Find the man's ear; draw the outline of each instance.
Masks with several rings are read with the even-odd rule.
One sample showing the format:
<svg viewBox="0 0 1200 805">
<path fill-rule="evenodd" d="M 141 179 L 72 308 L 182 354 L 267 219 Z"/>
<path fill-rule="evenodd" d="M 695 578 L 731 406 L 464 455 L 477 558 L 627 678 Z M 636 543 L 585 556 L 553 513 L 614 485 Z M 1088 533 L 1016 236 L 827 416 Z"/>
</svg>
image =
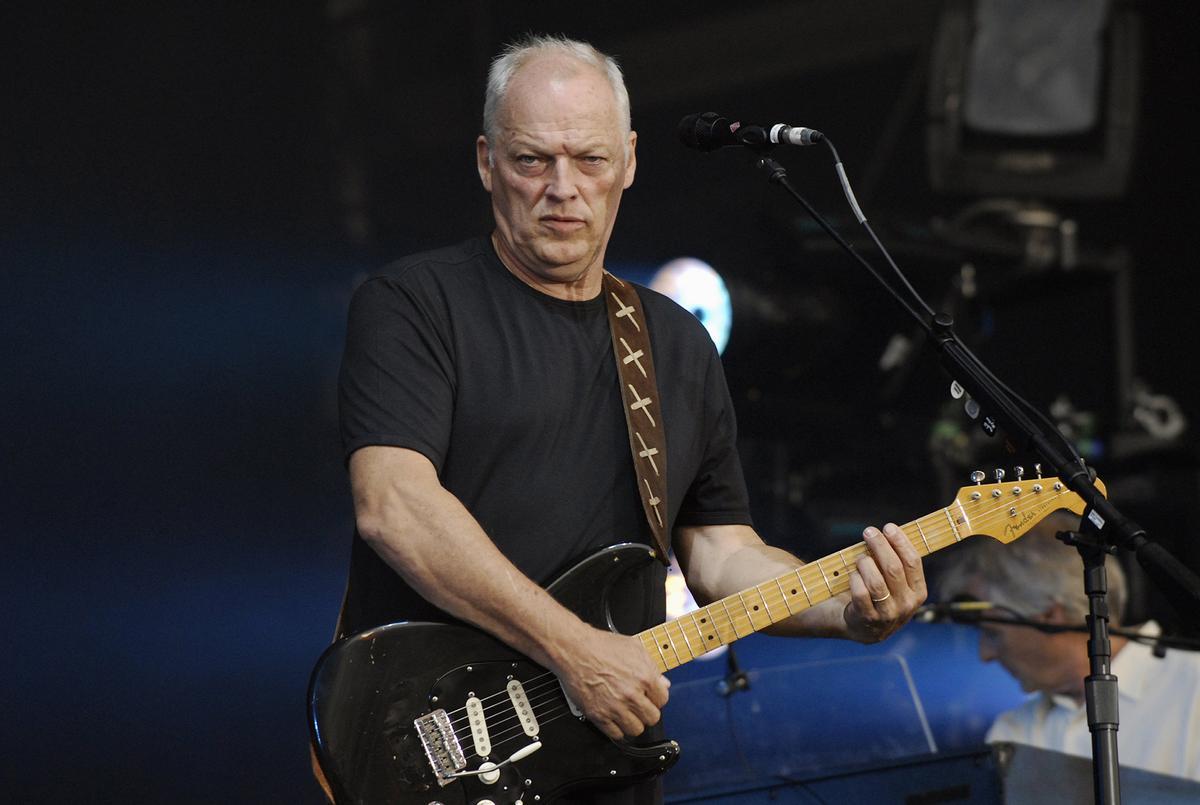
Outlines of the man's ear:
<svg viewBox="0 0 1200 805">
<path fill-rule="evenodd" d="M 628 189 L 633 183 L 636 170 L 636 148 L 637 136 L 636 132 L 631 131 L 629 136 L 627 153 L 628 155 L 623 186 L 624 189 Z"/>
<path fill-rule="evenodd" d="M 492 174 L 493 166 L 491 162 L 491 151 L 486 135 L 480 135 L 477 139 L 476 143 L 477 159 L 477 168 L 483 186 L 487 192 L 492 193 Z"/>
</svg>

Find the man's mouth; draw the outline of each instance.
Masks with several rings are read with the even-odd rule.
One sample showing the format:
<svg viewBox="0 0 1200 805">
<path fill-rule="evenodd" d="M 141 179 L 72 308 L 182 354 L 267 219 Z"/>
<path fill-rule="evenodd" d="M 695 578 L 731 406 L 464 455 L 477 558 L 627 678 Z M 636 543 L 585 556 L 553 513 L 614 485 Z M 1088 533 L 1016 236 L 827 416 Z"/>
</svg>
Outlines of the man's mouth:
<svg viewBox="0 0 1200 805">
<path fill-rule="evenodd" d="M 540 219 L 543 224 L 552 229 L 558 231 L 573 231 L 582 228 L 586 225 L 584 220 L 579 218 L 568 216 L 555 216 L 544 216 Z"/>
</svg>

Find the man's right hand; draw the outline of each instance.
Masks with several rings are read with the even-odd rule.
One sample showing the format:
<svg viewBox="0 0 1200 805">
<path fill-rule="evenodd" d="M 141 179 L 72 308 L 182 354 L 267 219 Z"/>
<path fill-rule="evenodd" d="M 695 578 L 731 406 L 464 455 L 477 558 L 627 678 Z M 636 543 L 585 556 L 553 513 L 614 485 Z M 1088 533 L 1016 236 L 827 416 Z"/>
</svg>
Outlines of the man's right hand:
<svg viewBox="0 0 1200 805">
<path fill-rule="evenodd" d="M 592 723 L 610 738 L 635 737 L 660 720 L 662 708 L 668 700 L 669 680 L 659 672 L 638 639 L 588 627 L 585 631 L 562 646 L 553 666 L 568 696 Z"/>
</svg>

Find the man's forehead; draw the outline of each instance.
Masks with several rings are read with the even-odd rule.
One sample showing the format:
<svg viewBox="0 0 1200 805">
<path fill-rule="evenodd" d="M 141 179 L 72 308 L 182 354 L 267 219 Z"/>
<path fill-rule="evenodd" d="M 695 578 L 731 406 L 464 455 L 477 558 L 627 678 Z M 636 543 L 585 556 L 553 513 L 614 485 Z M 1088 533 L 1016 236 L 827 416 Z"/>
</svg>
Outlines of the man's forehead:
<svg viewBox="0 0 1200 805">
<path fill-rule="evenodd" d="M 522 127 L 502 126 L 500 132 L 502 142 L 511 148 L 557 149 L 564 146 L 572 150 L 583 150 L 614 149 L 622 145 L 618 130 L 612 126 L 593 128 L 584 127 L 578 128 L 540 127 L 536 126 Z"/>
<path fill-rule="evenodd" d="M 543 57 L 522 66 L 513 77 L 501 102 L 498 116 L 502 127 L 512 129 L 532 129 L 607 128 L 620 129 L 620 113 L 614 91 L 606 76 L 593 66 L 562 57 Z"/>
</svg>

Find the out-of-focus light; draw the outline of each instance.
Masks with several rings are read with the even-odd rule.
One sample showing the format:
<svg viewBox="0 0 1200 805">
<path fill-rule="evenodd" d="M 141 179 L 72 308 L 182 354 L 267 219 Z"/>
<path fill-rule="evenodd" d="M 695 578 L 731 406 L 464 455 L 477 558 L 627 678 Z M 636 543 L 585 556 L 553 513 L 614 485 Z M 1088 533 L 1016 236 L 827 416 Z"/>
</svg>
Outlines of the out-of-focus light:
<svg viewBox="0 0 1200 805">
<path fill-rule="evenodd" d="M 732 322 L 732 312 L 730 296 L 726 286 L 719 274 L 712 266 L 697 258 L 681 257 L 664 264 L 654 275 L 649 285 L 653 289 L 669 297 L 681 306 L 696 315 L 710 335 L 719 353 L 723 351 L 728 341 Z"/>
</svg>

